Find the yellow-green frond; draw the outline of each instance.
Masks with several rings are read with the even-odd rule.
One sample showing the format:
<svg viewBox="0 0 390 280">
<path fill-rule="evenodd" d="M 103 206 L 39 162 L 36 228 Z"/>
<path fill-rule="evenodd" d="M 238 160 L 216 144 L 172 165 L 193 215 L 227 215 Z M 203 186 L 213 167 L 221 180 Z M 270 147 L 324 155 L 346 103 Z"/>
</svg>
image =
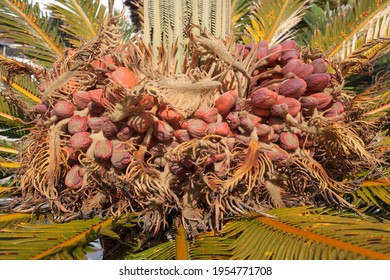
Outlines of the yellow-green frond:
<svg viewBox="0 0 390 280">
<path fill-rule="evenodd" d="M 69 40 L 71 44 L 77 47 L 97 36 L 100 25 L 105 23 L 107 20 L 107 8 L 98 0 L 59 0 L 57 1 L 46 5 L 47 9 L 53 12 L 54 17 L 63 20 L 64 24 L 60 25 L 60 29 L 70 36 Z"/>
<path fill-rule="evenodd" d="M 352 100 L 351 109 L 352 112 L 357 112 L 363 116 L 367 120 L 384 116 L 390 111 L 390 86 L 389 73 L 384 73 L 378 77 L 374 85 L 370 87 L 363 92 L 359 94 Z"/>
<path fill-rule="evenodd" d="M 49 66 L 58 58 L 62 56 L 64 47 L 58 32 L 58 27 L 50 19 L 48 15 L 44 15 L 41 11 L 38 4 L 33 5 L 31 1 L 27 0 L 2 0 L 0 3 L 0 25 L 7 27 L 5 31 L 3 30 L 1 34 L 2 37 L 11 39 L 17 44 L 22 44 L 18 47 L 23 50 L 23 53 L 29 57 L 37 60 L 45 66 Z"/>
<path fill-rule="evenodd" d="M 386 210 L 390 210 L 390 179 L 379 179 L 377 180 L 371 180 L 363 181 L 360 186 L 353 194 L 355 200 L 354 204 L 357 205 L 363 200 L 368 206 L 375 206 L 382 209 Z"/>
<path fill-rule="evenodd" d="M 285 1 L 279 0 L 266 0 L 262 1 L 259 1 L 259 4 L 255 4 L 250 19 L 250 23 L 246 24 L 246 29 L 247 35 L 242 36 L 245 43 L 249 43 L 253 40 L 257 42 L 263 40 L 267 40 L 272 45 L 292 37 L 296 31 L 294 28 L 302 18 L 303 14 L 307 7 L 307 4 L 312 0 L 289 0 Z"/>
<path fill-rule="evenodd" d="M 251 9 L 250 8 L 252 4 L 253 1 L 241 0 L 232 0 L 231 3 L 231 10 L 230 8 L 231 16 L 230 15 L 231 24 L 232 28 L 237 35 L 237 32 L 241 32 L 244 26 L 245 22 L 247 18 L 247 14 L 249 13 Z"/>
<path fill-rule="evenodd" d="M 1 228 L 0 233 L 0 249 L 2 253 L 0 259 L 64 259 L 79 259 L 85 258 L 85 247 L 96 238 L 100 230 L 105 227 L 111 227 L 112 219 L 103 220 L 95 218 L 83 221 L 76 220 L 66 223 L 51 223 L 47 224 L 41 223 L 31 223 L 19 222 L 12 227 Z M 5 219 L 8 215 L 0 216 L 0 223 L 2 218 Z M 10 214 L 14 216 L 19 214 Z"/>
<path fill-rule="evenodd" d="M 32 217 L 32 215 L 31 214 L 21 213 L 14 213 L 10 214 L 4 214 L 0 215 L 0 228 L 11 228 L 16 224 L 22 222 L 28 222 Z M 5 191 L 10 187 L 7 186 L 2 186 L 2 190 Z"/>
<path fill-rule="evenodd" d="M 2 87 L 1 85 L 8 86 L 14 95 L 22 101 L 28 104 L 34 104 L 40 102 L 38 87 L 38 82 L 33 77 L 33 67 L 25 63 L 9 58 L 0 55 L 0 88 Z"/>
<path fill-rule="evenodd" d="M 327 53 L 329 58 L 338 58 L 340 61 L 366 48 L 373 40 L 388 37 L 389 33 L 389 21 L 390 1 L 364 0 L 359 0 L 350 5 L 345 6 L 337 12 L 333 11 L 334 15 L 330 19 L 325 28 L 319 28 L 315 30 L 310 43 L 311 47 L 319 47 L 322 51 Z M 324 12 L 325 19 L 328 15 Z M 375 55 L 371 52 L 370 56 Z"/>
<path fill-rule="evenodd" d="M 143 251 L 134 254 L 132 253 L 126 256 L 124 256 L 124 259 L 143 260 L 171 260 L 175 259 L 176 252 L 175 247 L 175 242 L 172 240 L 170 240 L 152 247 Z"/>
<path fill-rule="evenodd" d="M 21 166 L 21 164 L 17 162 L 8 161 L 0 161 L 0 166 L 1 168 L 12 169 L 20 168 Z M 1 157 L 0 159 L 1 160 Z"/>
<path fill-rule="evenodd" d="M 230 223 L 225 230 L 228 237 L 241 233 L 239 237 L 232 243 L 233 259 L 281 259 L 285 260 L 298 259 L 308 260 L 321 259 L 390 259 L 390 224 L 369 222 L 361 219 L 331 215 L 322 215 L 319 210 L 311 210 L 304 207 L 295 208 L 284 208 L 272 210 L 267 213 L 277 216 L 277 220 L 270 219 L 265 217 L 258 217 L 248 221 L 239 221 Z"/>
</svg>

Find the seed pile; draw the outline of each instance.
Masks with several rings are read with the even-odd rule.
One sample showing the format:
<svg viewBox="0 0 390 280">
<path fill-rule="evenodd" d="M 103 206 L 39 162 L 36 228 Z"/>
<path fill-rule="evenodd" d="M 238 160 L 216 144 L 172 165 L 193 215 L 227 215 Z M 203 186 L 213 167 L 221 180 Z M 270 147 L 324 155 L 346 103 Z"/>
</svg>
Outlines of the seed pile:
<svg viewBox="0 0 390 280">
<path fill-rule="evenodd" d="M 41 79 L 42 101 L 31 110 L 36 117 L 36 129 L 24 140 L 25 146 L 20 157 L 28 168 L 22 168 L 20 174 L 25 203 L 39 207 L 49 204 L 51 210 L 67 219 L 96 214 L 104 216 L 136 211 L 140 214 L 140 224 L 147 230 L 157 231 L 169 224 L 169 217 L 180 216 L 191 234 L 211 228 L 218 230 L 226 217 L 259 213 L 273 207 L 284 207 L 326 202 L 349 206 L 338 194 L 352 189 L 338 180 L 338 171 L 351 169 L 353 160 L 362 160 L 364 166 L 369 165 L 372 158 L 359 137 L 345 125 L 344 105 L 341 99 L 337 76 L 328 72 L 331 68 L 325 58 L 302 58 L 300 49 L 294 41 L 289 40 L 270 47 L 266 42 L 250 45 L 238 45 L 221 41 L 207 34 L 191 37 L 182 73 L 177 74 L 165 53 L 161 52 L 157 63 L 141 41 L 120 45 L 106 29 L 99 38 L 79 49 L 71 50 Z M 337 167 L 333 165 L 335 157 L 346 159 L 346 165 Z"/>
</svg>

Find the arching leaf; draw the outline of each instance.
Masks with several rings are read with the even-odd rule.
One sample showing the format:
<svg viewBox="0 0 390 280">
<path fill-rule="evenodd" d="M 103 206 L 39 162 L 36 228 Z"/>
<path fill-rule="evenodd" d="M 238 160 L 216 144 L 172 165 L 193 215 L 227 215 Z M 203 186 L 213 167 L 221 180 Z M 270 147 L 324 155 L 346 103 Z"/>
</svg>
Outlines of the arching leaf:
<svg viewBox="0 0 390 280">
<path fill-rule="evenodd" d="M 278 219 L 272 219 L 261 216 L 256 216 L 250 219 L 240 219 L 229 222 L 219 234 L 211 232 L 203 233 L 188 242 L 189 259 L 272 259 L 285 260 L 300 259 L 304 260 L 321 259 L 390 259 L 390 229 L 388 223 L 380 223 L 364 220 L 355 214 L 343 215 L 322 208 L 314 209 L 307 207 L 296 207 L 294 208 L 281 208 L 268 211 L 267 214 L 274 215 Z M 177 259 L 177 239 L 162 243 L 135 254 L 126 255 L 126 259 Z"/>
<path fill-rule="evenodd" d="M 242 233 L 231 245 L 234 259 L 302 259 L 306 260 L 321 259 L 390 259 L 390 229 L 389 224 L 368 222 L 359 218 L 349 218 L 340 216 L 320 214 L 319 210 L 298 207 L 294 208 L 273 209 L 267 213 L 277 216 L 277 221 L 266 217 L 257 217 L 246 222 L 231 222 L 226 229 L 227 237 Z"/>
<path fill-rule="evenodd" d="M 313 6 L 311 10 L 305 15 L 305 19 L 309 26 L 313 35 L 310 41 L 311 48 L 318 47 L 327 54 L 329 58 L 336 58 L 341 61 L 349 59 L 349 61 L 357 58 L 366 60 L 377 59 L 386 53 L 386 49 L 388 45 L 388 39 L 390 30 L 389 26 L 390 0 L 383 1 L 369 0 L 361 0 L 357 1 L 351 1 L 352 4 L 343 6 L 336 10 L 322 9 L 317 6 Z M 355 71 L 346 71 L 346 73 L 352 73 Z"/>
<path fill-rule="evenodd" d="M 25 63 L 9 58 L 0 55 L 0 83 L 7 85 L 11 89 L 13 94 L 22 101 L 28 104 L 34 104 L 40 102 L 38 87 L 38 83 L 33 77 L 33 67 Z"/>
<path fill-rule="evenodd" d="M 363 92 L 357 95 L 352 101 L 351 108 L 351 112 L 357 112 L 363 116 L 367 120 L 374 119 L 379 117 L 384 116 L 389 112 L 390 108 L 390 82 L 389 78 L 390 74 L 387 72 L 378 76 L 374 84 Z"/>
<path fill-rule="evenodd" d="M 44 224 L 19 222 L 10 228 L 2 228 L 0 231 L 0 251 L 1 249 L 0 259 L 76 259 L 85 258 L 85 249 L 91 241 L 97 238 L 100 229 L 111 226 L 112 219 L 104 220 L 95 218 L 84 221 L 76 220 L 65 223 L 54 223 Z M 6 216 L 0 216 L 5 220 Z"/>
<path fill-rule="evenodd" d="M 2 0 L 0 3 L 0 24 L 6 29 L 0 34 L 5 38 L 11 38 L 16 44 L 21 44 L 18 48 L 22 50 L 24 54 L 31 58 L 35 59 L 44 66 L 51 66 L 54 61 L 62 55 L 64 47 L 58 32 L 58 26 L 54 25 L 47 14 L 44 15 L 41 11 L 38 4 L 33 5 L 31 1 L 27 0 Z"/>
<path fill-rule="evenodd" d="M 250 8 L 254 1 L 240 0 L 232 0 L 231 3 L 231 17 L 230 15 L 231 20 L 231 24 L 232 28 L 236 34 L 237 35 L 243 31 L 245 24 L 249 22 L 249 20 L 247 16 L 249 13 L 251 9 Z"/>
<path fill-rule="evenodd" d="M 266 40 L 272 45 L 292 37 L 297 30 L 294 29 L 302 17 L 304 12 L 307 8 L 307 4 L 312 0 L 290 0 L 286 1 L 276 0 L 264 0 L 254 5 L 252 13 L 250 17 L 250 22 L 246 26 L 246 30 L 248 34 L 243 36 L 243 41 L 250 44 L 253 40 L 257 42 L 262 40 Z"/>
<path fill-rule="evenodd" d="M 102 5 L 100 0 L 58 0 L 53 3 L 46 4 L 47 9 L 53 12 L 54 17 L 62 21 L 60 29 L 70 36 L 66 37 L 73 46 L 77 47 L 97 36 L 100 25 L 105 23 L 107 20 L 107 9 L 105 5 Z"/>
</svg>

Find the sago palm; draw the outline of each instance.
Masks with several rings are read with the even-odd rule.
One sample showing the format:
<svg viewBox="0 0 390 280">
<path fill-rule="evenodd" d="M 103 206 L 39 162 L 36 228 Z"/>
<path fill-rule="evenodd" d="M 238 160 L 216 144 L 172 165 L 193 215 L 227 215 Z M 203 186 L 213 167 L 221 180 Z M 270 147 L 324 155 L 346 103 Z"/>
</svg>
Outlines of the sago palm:
<svg viewBox="0 0 390 280">
<path fill-rule="evenodd" d="M 107 9 L 97 1 L 61 0 L 46 6 L 56 20 L 51 20 L 27 0 L 5 0 L 0 3 L 0 28 L 2 37 L 13 39 L 31 63 L 22 62 L 0 55 L 1 77 L 3 81 L 0 118 L 3 138 L 0 148 L 3 183 L 0 189 L 1 201 L 0 259 L 82 259 L 90 249 L 90 242 L 100 237 L 106 258 L 117 259 L 390 259 L 388 136 L 389 87 L 388 68 L 390 1 L 347 1 L 342 5 L 318 5 L 310 1 L 234 1 L 193 0 L 181 1 L 149 0 L 137 1 L 133 13 L 139 13 L 141 32 L 131 37 L 131 29 L 122 14 L 112 11 L 112 0 Z"/>
</svg>

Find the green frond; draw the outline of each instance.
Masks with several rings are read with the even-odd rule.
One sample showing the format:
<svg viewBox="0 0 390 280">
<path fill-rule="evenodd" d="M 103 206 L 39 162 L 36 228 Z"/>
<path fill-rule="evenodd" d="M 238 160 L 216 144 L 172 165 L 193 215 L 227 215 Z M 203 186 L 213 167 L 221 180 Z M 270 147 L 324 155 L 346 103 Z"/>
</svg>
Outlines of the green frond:
<svg viewBox="0 0 390 280">
<path fill-rule="evenodd" d="M 107 9 L 105 5 L 102 5 L 100 0 L 58 0 L 53 3 L 46 4 L 46 8 L 52 12 L 54 17 L 64 22 L 60 25 L 60 29 L 70 36 L 68 39 L 71 44 L 76 47 L 80 47 L 84 43 L 96 37 L 98 33 L 101 24 L 104 24 L 107 20 Z"/>
<path fill-rule="evenodd" d="M 16 216 L 12 227 L 1 228 L 0 233 L 0 249 L 2 253 L 0 259 L 81 259 L 85 258 L 86 248 L 90 242 L 96 239 L 101 229 L 106 227 L 110 227 L 112 220 L 110 219 L 104 221 L 98 218 L 91 219 L 83 221 L 77 220 L 65 223 L 52 223 L 46 219 L 44 223 L 28 223 L 19 221 L 15 223 Z M 0 223 L 2 216 L 5 220 L 8 215 L 0 216 Z M 10 214 L 14 216 L 19 214 Z"/>
<path fill-rule="evenodd" d="M 177 238 L 164 242 L 142 251 L 128 254 L 125 259 L 150 260 L 167 260 L 178 259 L 178 246 L 184 251 L 188 251 L 188 257 L 192 260 L 201 259 L 205 260 L 216 259 L 267 259 L 288 260 L 299 259 L 303 260 L 326 259 L 334 260 L 339 259 L 390 259 L 390 231 L 389 224 L 376 222 L 375 219 L 363 219 L 355 214 L 347 212 L 343 213 L 326 208 L 295 207 L 293 208 L 281 208 L 268 211 L 267 214 L 274 215 L 278 219 L 272 219 L 261 216 L 255 216 L 251 218 L 244 218 L 228 222 L 222 231 L 218 234 L 212 232 L 202 233 L 185 244 L 179 245 Z"/>
<path fill-rule="evenodd" d="M 133 260 L 171 260 L 175 259 L 175 242 L 172 240 L 170 240 L 152 247 L 143 251 L 134 254 L 130 254 L 124 257 L 124 259 Z"/>
<path fill-rule="evenodd" d="M 20 163 L 12 161 L 8 161 L 3 159 L 0 156 L 0 167 L 6 169 L 16 169 L 21 167 Z"/>
<path fill-rule="evenodd" d="M 376 82 L 370 87 L 363 92 L 357 95 L 352 101 L 351 107 L 351 111 L 358 112 L 367 120 L 384 116 L 390 111 L 390 87 L 389 72 L 382 74 L 376 78 Z"/>
<path fill-rule="evenodd" d="M 231 3 L 231 17 L 230 15 L 231 20 L 231 24 L 232 28 L 236 34 L 242 32 L 246 23 L 248 23 L 248 19 L 247 15 L 249 14 L 251 9 L 250 9 L 253 4 L 254 1 L 240 0 L 232 0 Z"/>
<path fill-rule="evenodd" d="M 17 105 L 7 98 L 6 99 L 3 95 L 1 91 L 0 94 L 0 123 L 2 123 L 6 126 L 5 129 L 12 127 L 21 129 L 21 128 L 25 126 L 23 121 L 27 116 L 23 114 L 23 112 Z"/>
<path fill-rule="evenodd" d="M 358 218 L 350 218 L 334 215 L 325 215 L 320 213 L 320 209 L 309 209 L 305 207 L 297 207 L 295 208 L 284 208 L 272 210 L 266 213 L 278 216 L 277 220 L 270 219 L 265 217 L 259 217 L 246 221 L 235 221 L 228 224 L 224 231 L 227 238 L 240 234 L 238 238 L 232 243 L 233 259 L 281 259 L 285 260 L 294 259 L 312 260 L 317 259 L 390 259 L 390 224 L 369 222 Z"/>
<path fill-rule="evenodd" d="M 8 86 L 12 92 L 16 97 L 21 99 L 21 101 L 25 102 L 29 105 L 34 104 L 40 102 L 40 94 L 38 90 L 38 82 L 33 77 L 32 70 L 28 64 L 12 59 L 0 55 L 0 85 Z"/>
<path fill-rule="evenodd" d="M 10 190 L 11 192 L 11 187 L 7 186 L 0 185 L 0 197 L 1 199 L 4 195 L 5 194 L 9 192 Z"/>
<path fill-rule="evenodd" d="M 354 204 L 359 205 L 363 200 L 365 203 L 365 205 L 371 206 L 375 206 L 386 211 L 390 211 L 390 179 L 380 179 L 376 180 L 371 180 L 363 181 L 358 189 L 352 194 L 354 198 Z"/>
<path fill-rule="evenodd" d="M 12 154 L 17 155 L 18 153 L 18 148 L 15 142 L 5 139 L 0 139 L 0 155 L 2 155 L 4 153 L 8 154 Z"/>
<path fill-rule="evenodd" d="M 110 258 L 132 259 L 143 260 L 151 260 L 155 259 L 162 260 L 170 260 L 174 259 L 179 260 L 185 260 L 189 259 L 189 241 L 185 230 L 182 224 L 180 224 L 175 231 L 175 239 L 165 242 L 159 244 L 155 246 L 145 250 L 140 251 L 141 247 L 140 240 L 138 239 L 132 239 L 131 243 L 124 245 L 125 249 L 119 254 L 117 253 Z"/>
<path fill-rule="evenodd" d="M 190 259 L 195 260 L 229 260 L 232 256 L 232 251 L 230 248 L 231 244 L 234 242 L 235 238 L 226 238 L 222 236 L 214 236 L 213 233 L 207 233 L 205 234 L 201 234 L 194 239 L 194 240 L 190 242 Z"/>
<path fill-rule="evenodd" d="M 15 224 L 23 222 L 27 222 L 30 221 L 33 216 L 31 214 L 19 213 L 13 213 L 11 214 L 4 214 L 0 215 L 0 227 L 1 229 L 6 228 L 10 228 L 14 227 Z M 2 187 L 4 192 L 8 190 L 6 189 L 10 187 Z"/>
<path fill-rule="evenodd" d="M 307 4 L 312 0 L 290 0 L 286 1 L 278 0 L 266 0 L 264 1 L 259 1 L 259 4 L 255 4 L 253 11 L 250 17 L 250 23 L 246 24 L 246 30 L 247 34 L 242 37 L 244 43 L 251 43 L 253 40 L 257 42 L 263 40 L 267 40 L 272 45 L 293 37 L 295 32 L 294 28 L 302 18 L 304 11 L 308 8 Z"/>
<path fill-rule="evenodd" d="M 361 1 L 353 1 L 353 5 L 344 6 L 339 10 L 330 12 L 322 9 L 322 23 L 325 24 L 322 28 L 318 25 L 311 26 L 313 34 L 309 44 L 313 48 L 317 47 L 327 54 L 329 58 L 336 58 L 341 61 L 352 55 L 356 55 L 364 49 L 368 52 L 367 47 L 373 41 L 382 38 L 388 37 L 389 33 L 389 21 L 390 1 L 363 0 Z M 320 16 L 320 8 L 317 7 L 314 11 L 310 11 L 312 17 L 316 17 Z M 371 52 L 370 56 L 373 57 L 375 54 Z M 306 22 L 310 21 L 308 16 Z"/>
<path fill-rule="evenodd" d="M 47 14 L 44 15 L 40 9 L 38 4 L 33 5 L 31 1 L 27 0 L 2 0 L 0 3 L 0 25 L 3 26 L 5 31 L 2 31 L 1 36 L 5 38 L 11 38 L 16 44 L 21 44 L 20 48 L 24 54 L 31 58 L 35 59 L 45 66 L 51 66 L 56 59 L 62 56 L 64 47 L 58 32 L 58 26 L 54 25 Z"/>
</svg>

